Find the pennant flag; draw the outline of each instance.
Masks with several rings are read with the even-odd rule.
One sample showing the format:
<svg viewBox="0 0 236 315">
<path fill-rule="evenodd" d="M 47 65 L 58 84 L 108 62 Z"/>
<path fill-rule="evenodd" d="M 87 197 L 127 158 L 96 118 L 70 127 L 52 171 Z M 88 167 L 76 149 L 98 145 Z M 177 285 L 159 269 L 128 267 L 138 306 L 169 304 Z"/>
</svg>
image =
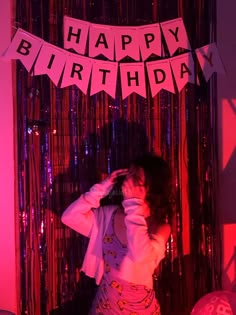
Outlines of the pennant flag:
<svg viewBox="0 0 236 315">
<path fill-rule="evenodd" d="M 219 55 L 217 47 L 215 43 L 213 43 L 202 47 L 195 50 L 198 60 L 199 63 L 205 78 L 207 82 L 211 76 L 214 72 L 224 74 L 225 72 L 221 59 Z"/>
<path fill-rule="evenodd" d="M 191 53 L 186 53 L 184 54 L 170 59 L 171 66 L 173 71 L 178 90 L 180 92 L 185 85 L 189 82 L 195 84 L 193 83 L 198 83 L 198 79 L 195 75 L 195 70 L 194 61 Z"/>
<path fill-rule="evenodd" d="M 67 52 L 66 51 L 55 46 L 47 43 L 44 43 L 40 51 L 39 55 L 35 64 L 34 69 L 33 75 L 36 75 L 47 74 L 56 86 L 57 86 L 61 76 L 66 60 L 67 56 Z"/>
<path fill-rule="evenodd" d="M 117 77 L 118 67 L 118 63 L 116 62 L 111 62 L 99 60 L 93 60 L 92 73 L 91 84 L 91 88 L 90 95 L 93 95 L 101 91 L 105 91 L 108 94 L 113 98 L 115 98 L 116 90 Z"/>
<path fill-rule="evenodd" d="M 115 47 L 116 61 L 119 61 L 128 56 L 135 60 L 139 61 L 140 59 L 139 41 L 139 37 L 135 27 L 114 27 L 113 29 L 115 37 Z"/>
<path fill-rule="evenodd" d="M 84 94 L 87 94 L 88 87 L 92 68 L 92 60 L 89 58 L 83 56 L 79 56 L 75 54 L 68 54 L 67 57 L 64 71 L 61 86 L 61 88 L 75 84 Z"/>
<path fill-rule="evenodd" d="M 169 60 L 159 60 L 161 61 L 148 62 L 146 63 L 148 74 L 149 81 L 152 94 L 152 98 L 153 97 L 162 89 L 164 89 L 173 93 L 175 93 L 175 91 L 172 72 L 170 62 Z"/>
<path fill-rule="evenodd" d="M 188 37 L 182 18 L 178 18 L 176 19 L 161 23 L 161 28 L 163 32 L 165 40 L 167 44 L 169 52 L 171 56 L 175 53 L 178 48 L 183 48 L 191 51 L 191 47 L 189 42 Z"/>
<path fill-rule="evenodd" d="M 146 87 L 145 76 L 144 65 L 143 61 L 138 63 L 121 63 L 120 66 L 121 81 L 122 91 L 122 99 L 124 99 L 129 95 L 134 92 L 144 97 L 145 99 L 146 95 Z"/>
<path fill-rule="evenodd" d="M 141 52 L 142 60 L 146 60 L 149 56 L 154 55 L 161 56 L 162 52 L 162 45 L 161 36 L 160 23 L 150 25 L 137 27 L 136 31 L 139 37 L 139 43 Z"/>
<path fill-rule="evenodd" d="M 18 28 L 10 44 L 4 55 L 5 58 L 10 59 L 19 59 L 25 67 L 29 73 L 32 68 L 35 60 L 36 59 L 42 45 L 43 45 L 44 41 L 41 39 L 19 28 Z"/>
<path fill-rule="evenodd" d="M 115 40 L 114 35 L 113 28 L 110 26 L 95 24 L 91 24 L 89 32 L 89 56 L 91 57 L 95 57 L 101 54 L 106 57 L 110 60 L 114 60 L 114 44 Z"/>
<path fill-rule="evenodd" d="M 84 55 L 86 51 L 86 49 L 88 34 L 90 23 L 88 22 L 76 19 L 66 16 L 64 16 L 64 48 L 67 49 L 72 49 L 76 52 Z"/>
</svg>

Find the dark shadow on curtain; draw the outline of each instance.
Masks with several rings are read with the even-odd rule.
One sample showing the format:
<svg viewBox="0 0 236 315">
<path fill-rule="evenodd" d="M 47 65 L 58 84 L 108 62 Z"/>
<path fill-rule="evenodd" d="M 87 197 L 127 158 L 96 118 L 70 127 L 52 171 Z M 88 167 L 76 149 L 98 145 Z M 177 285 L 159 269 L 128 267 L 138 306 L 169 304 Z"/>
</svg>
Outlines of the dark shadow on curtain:
<svg viewBox="0 0 236 315">
<path fill-rule="evenodd" d="M 80 158 L 76 167 L 71 161 L 71 167 L 63 174 L 59 174 L 54 178 L 52 210 L 60 217 L 68 205 L 83 193 L 89 190 L 92 185 L 99 181 L 110 172 L 116 169 L 128 167 L 129 162 L 141 155 L 148 152 L 148 139 L 146 135 L 144 126 L 138 123 L 121 119 L 117 119 L 107 124 L 102 127 L 99 134 L 89 134 L 82 143 L 79 149 L 79 154 Z M 67 302 L 63 303 L 56 309 L 51 311 L 49 315 L 87 315 L 96 291 L 97 287 L 94 280 L 88 277 L 81 271 L 79 281 L 75 284 L 71 284 L 74 289 L 74 293 L 72 298 L 70 297 Z M 74 269 L 80 270 L 87 246 L 88 239 L 70 230 L 70 237 L 65 240 L 64 257 L 60 257 L 62 268 L 62 273 L 66 262 L 69 267 L 70 275 L 76 272 Z M 121 199 L 121 194 L 117 193 L 117 186 L 107 197 L 101 200 L 101 204 L 120 203 Z M 62 229 L 67 229 L 64 225 Z M 73 155 L 70 160 L 73 161 Z M 61 295 L 62 291 L 57 293 Z"/>
</svg>

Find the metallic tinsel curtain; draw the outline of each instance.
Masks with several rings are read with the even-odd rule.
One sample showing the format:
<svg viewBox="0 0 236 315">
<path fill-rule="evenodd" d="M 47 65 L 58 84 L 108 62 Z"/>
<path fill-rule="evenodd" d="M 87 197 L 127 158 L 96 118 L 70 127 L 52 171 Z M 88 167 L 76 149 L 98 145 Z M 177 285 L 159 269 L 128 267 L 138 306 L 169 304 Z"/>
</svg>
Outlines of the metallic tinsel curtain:
<svg viewBox="0 0 236 315">
<path fill-rule="evenodd" d="M 207 83 L 201 78 L 201 85 L 187 85 L 181 92 L 174 95 L 162 90 L 156 97 L 152 98 L 149 90 L 147 100 L 133 94 L 123 101 L 119 95 L 114 100 L 102 92 L 94 96 L 86 96 L 75 86 L 62 89 L 58 88 L 45 76 L 30 76 L 21 64 L 17 62 L 17 101 L 18 155 L 19 221 L 21 296 L 21 314 L 37 315 L 54 314 L 86 314 L 86 306 L 90 304 L 94 288 L 94 283 L 79 273 L 87 243 L 86 239 L 63 226 L 60 221 L 60 216 L 68 204 L 106 174 L 115 169 L 126 166 L 126 162 L 144 151 L 153 151 L 160 154 L 170 162 L 173 174 L 173 203 L 174 207 L 173 232 L 167 246 L 167 256 L 156 275 L 155 285 L 157 293 L 161 302 L 163 315 L 189 314 L 192 307 L 199 298 L 206 293 L 220 288 L 220 252 L 215 205 L 215 191 L 217 158 L 216 133 L 216 123 L 215 76 Z M 16 5 L 16 25 L 54 45 L 63 47 L 63 18 L 65 14 L 72 17 L 92 22 L 113 25 L 141 25 L 164 21 L 179 17 L 183 17 L 192 47 L 197 48 L 215 41 L 215 0 L 149 0 L 143 1 L 127 0 L 33 0 L 17 0 Z"/>
</svg>

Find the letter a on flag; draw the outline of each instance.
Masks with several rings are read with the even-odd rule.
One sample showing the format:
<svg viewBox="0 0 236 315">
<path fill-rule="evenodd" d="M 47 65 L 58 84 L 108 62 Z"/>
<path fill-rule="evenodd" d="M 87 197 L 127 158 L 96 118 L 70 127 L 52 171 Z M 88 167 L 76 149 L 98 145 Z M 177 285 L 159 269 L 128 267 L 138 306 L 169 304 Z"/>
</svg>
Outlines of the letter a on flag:
<svg viewBox="0 0 236 315">
<path fill-rule="evenodd" d="M 179 92 L 180 92 L 187 83 L 198 84 L 199 84 L 198 76 L 197 75 L 195 71 L 195 67 L 193 58 L 191 53 L 187 53 L 176 57 L 171 58 L 170 61 L 177 87 Z"/>
<path fill-rule="evenodd" d="M 114 44 L 115 40 L 114 35 L 113 28 L 105 25 L 91 24 L 90 28 L 89 37 L 89 57 L 95 57 L 101 55 L 102 55 L 113 61 L 114 59 Z"/>
</svg>

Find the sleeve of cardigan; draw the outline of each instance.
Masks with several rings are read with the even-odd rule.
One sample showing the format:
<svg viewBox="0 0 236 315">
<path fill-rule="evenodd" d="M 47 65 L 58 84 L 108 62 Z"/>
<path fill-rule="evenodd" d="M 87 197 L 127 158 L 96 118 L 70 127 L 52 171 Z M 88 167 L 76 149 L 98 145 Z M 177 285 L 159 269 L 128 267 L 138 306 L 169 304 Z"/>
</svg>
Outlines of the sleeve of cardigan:
<svg viewBox="0 0 236 315">
<path fill-rule="evenodd" d="M 128 250 L 129 250 L 128 254 L 133 261 L 140 263 L 149 261 L 153 260 L 158 262 L 165 257 L 165 242 L 163 237 L 159 234 L 149 234 L 147 224 L 145 219 L 143 215 L 143 209 L 142 209 L 144 201 L 140 199 L 136 198 L 132 198 L 123 201 L 123 206 L 125 210 L 125 223 L 127 228 Z"/>
<path fill-rule="evenodd" d="M 109 192 L 111 188 L 112 183 L 108 180 L 104 180 L 103 182 L 93 185 L 90 190 L 82 195 L 76 200 L 71 204 L 67 208 L 62 215 L 61 219 L 62 223 L 63 223 L 72 229 L 85 236 L 90 237 L 91 230 L 94 222 L 94 214 L 93 209 L 100 207 L 100 199 L 106 196 Z"/>
</svg>

